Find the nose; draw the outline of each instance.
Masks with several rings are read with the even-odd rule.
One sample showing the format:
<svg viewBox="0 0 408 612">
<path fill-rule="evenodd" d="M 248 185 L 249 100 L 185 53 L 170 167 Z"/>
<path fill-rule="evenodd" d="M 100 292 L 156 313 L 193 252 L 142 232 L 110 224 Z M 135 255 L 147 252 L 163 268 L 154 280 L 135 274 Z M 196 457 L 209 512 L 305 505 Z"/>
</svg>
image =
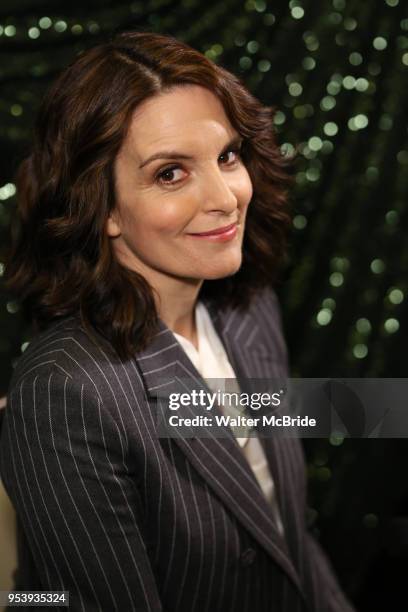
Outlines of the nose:
<svg viewBox="0 0 408 612">
<path fill-rule="evenodd" d="M 231 186 L 230 182 L 223 171 L 218 167 L 207 170 L 209 171 L 203 176 L 202 199 L 205 212 L 221 212 L 225 214 L 233 213 L 238 208 L 238 199 Z"/>
</svg>

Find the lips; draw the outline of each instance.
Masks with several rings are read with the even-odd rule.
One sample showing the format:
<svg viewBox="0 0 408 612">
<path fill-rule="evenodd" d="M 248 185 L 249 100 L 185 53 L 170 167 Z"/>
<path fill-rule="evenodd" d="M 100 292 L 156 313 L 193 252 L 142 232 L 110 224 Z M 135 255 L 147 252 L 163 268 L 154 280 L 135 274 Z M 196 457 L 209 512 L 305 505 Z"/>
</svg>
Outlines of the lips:
<svg viewBox="0 0 408 612">
<path fill-rule="evenodd" d="M 203 236 L 208 236 L 222 234 L 232 229 L 236 226 L 236 222 L 226 226 L 205 232 L 195 233 L 194 233 L 190 235 Z"/>
</svg>

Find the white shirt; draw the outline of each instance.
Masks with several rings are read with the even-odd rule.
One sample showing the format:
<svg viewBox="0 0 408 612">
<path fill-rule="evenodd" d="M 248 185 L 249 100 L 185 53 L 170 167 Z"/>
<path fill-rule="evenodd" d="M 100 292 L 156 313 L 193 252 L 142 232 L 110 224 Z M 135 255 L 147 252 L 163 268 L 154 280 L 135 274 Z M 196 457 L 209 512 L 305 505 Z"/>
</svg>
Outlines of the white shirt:
<svg viewBox="0 0 408 612">
<path fill-rule="evenodd" d="M 228 391 L 235 390 L 239 392 L 239 388 L 234 371 L 229 361 L 224 347 L 214 327 L 209 314 L 204 304 L 198 300 L 196 306 L 195 315 L 198 343 L 198 351 L 190 340 L 179 334 L 172 332 L 197 370 L 206 381 L 208 387 L 214 391 L 223 390 Z M 272 506 L 278 530 L 283 534 L 283 527 L 277 503 L 274 484 L 263 449 L 258 437 L 253 435 L 249 437 L 235 437 L 254 473 L 263 493 Z M 222 389 L 223 380 L 218 379 L 228 379 L 228 389 Z M 224 407 L 219 407 L 225 411 Z"/>
</svg>

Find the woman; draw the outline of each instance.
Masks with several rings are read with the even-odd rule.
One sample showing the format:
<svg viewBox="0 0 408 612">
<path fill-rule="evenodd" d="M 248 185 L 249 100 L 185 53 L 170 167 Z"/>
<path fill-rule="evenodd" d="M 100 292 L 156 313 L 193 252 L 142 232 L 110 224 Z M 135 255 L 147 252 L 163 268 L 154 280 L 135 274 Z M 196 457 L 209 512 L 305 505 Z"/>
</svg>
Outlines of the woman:
<svg viewBox="0 0 408 612">
<path fill-rule="evenodd" d="M 17 364 L 10 388 L 1 443 L 1 475 L 17 512 L 20 527 L 18 589 L 69 591 L 72 610 L 283 611 L 311 610 L 351 611 L 317 543 L 306 533 L 304 464 L 298 440 L 236 437 L 228 426 L 221 440 L 207 431 L 207 437 L 167 437 L 158 432 L 157 417 L 178 381 L 188 389 L 207 388 L 205 378 L 233 378 L 244 387 L 246 379 L 286 376 L 286 356 L 277 303 L 271 284 L 284 248 L 285 231 L 290 220 L 285 206 L 288 175 L 273 133 L 273 109 L 261 105 L 237 78 L 178 40 L 148 32 L 128 32 L 79 56 L 54 84 L 40 110 L 32 154 L 23 163 L 18 174 L 19 226 L 7 270 L 8 285 L 20 299 L 38 332 Z"/>
</svg>

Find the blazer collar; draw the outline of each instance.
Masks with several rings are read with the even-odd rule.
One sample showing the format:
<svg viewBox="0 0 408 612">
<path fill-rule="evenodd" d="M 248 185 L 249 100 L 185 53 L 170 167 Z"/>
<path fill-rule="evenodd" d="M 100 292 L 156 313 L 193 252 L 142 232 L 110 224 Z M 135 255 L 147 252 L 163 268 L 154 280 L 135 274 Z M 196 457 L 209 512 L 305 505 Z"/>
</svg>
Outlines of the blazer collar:
<svg viewBox="0 0 408 612">
<path fill-rule="evenodd" d="M 214 326 L 223 343 L 232 366 L 237 375 L 238 380 L 256 376 L 260 379 L 263 375 L 259 369 L 259 359 L 266 363 L 265 378 L 270 377 L 270 369 L 267 364 L 276 361 L 267 346 L 259 325 L 249 313 L 242 313 L 237 309 L 229 308 L 220 312 L 210 297 L 199 298 L 208 309 Z M 170 394 L 168 383 L 175 378 L 188 376 L 205 385 L 205 382 L 190 360 L 172 332 L 160 318 L 158 331 L 146 349 L 136 353 L 136 358 L 142 371 L 148 392 L 153 396 L 165 398 Z M 259 358 L 255 368 L 254 358 Z"/>
<path fill-rule="evenodd" d="M 289 550 L 295 548 L 297 543 L 288 543 L 277 530 L 270 507 L 261 490 L 254 474 L 235 439 L 230 426 L 218 430 L 218 437 L 208 428 L 209 437 L 201 438 L 174 437 L 174 440 L 227 507 L 289 576 L 304 597 L 300 580 L 290 557 Z M 158 332 L 145 350 L 135 353 L 136 360 L 144 378 L 150 402 L 160 402 L 167 414 L 170 393 L 180 389 L 180 382 L 184 392 L 203 389 L 211 392 L 202 376 L 194 366 L 172 332 L 160 319 Z M 249 312 L 245 313 L 231 308 L 219 312 L 210 298 L 201 298 L 208 310 L 215 328 L 223 343 L 243 392 L 252 377 L 269 377 L 277 363 L 265 341 L 259 324 Z M 274 473 L 279 462 L 273 462 L 273 453 L 267 451 L 267 456 L 279 497 L 284 492 L 278 490 L 283 478 Z M 190 406 L 181 406 L 176 414 L 181 417 L 191 418 L 197 414 Z M 282 516 L 287 537 L 293 537 L 289 525 Z M 213 410 L 220 414 L 219 408 L 215 406 Z M 260 440 L 265 445 L 271 441 Z"/>
</svg>

